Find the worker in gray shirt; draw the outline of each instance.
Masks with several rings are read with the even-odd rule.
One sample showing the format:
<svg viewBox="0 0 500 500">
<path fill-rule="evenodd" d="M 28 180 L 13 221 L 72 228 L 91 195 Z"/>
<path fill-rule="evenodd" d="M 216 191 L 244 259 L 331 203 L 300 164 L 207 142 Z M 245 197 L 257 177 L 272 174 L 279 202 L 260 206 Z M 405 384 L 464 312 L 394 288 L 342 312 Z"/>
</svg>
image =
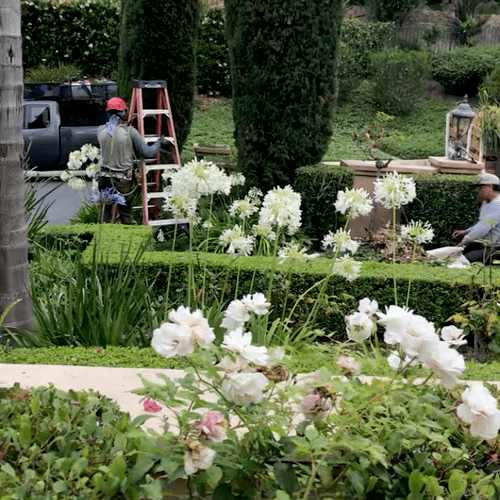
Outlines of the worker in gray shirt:
<svg viewBox="0 0 500 500">
<path fill-rule="evenodd" d="M 113 97 L 107 103 L 108 122 L 98 128 L 98 139 L 101 151 L 100 168 L 98 183 L 99 190 L 114 188 L 117 192 L 125 197 L 125 204 L 117 204 L 119 218 L 122 223 L 129 224 L 133 223 L 130 213 L 130 196 L 133 192 L 135 187 L 134 166 L 134 160 L 146 158 L 154 158 L 158 153 L 161 146 L 169 144 L 168 140 L 161 138 L 151 145 L 147 145 L 137 130 L 133 127 L 126 124 L 128 107 L 124 100 L 118 97 Z M 101 222 L 112 222 L 112 205 L 105 204 L 101 213 Z"/>
<path fill-rule="evenodd" d="M 456 246 L 464 246 L 463 255 L 471 262 L 483 262 L 489 264 L 494 256 L 500 251 L 500 180 L 496 175 L 489 173 L 479 174 L 477 185 L 477 200 L 481 205 L 479 217 L 479 221 L 474 225 L 467 229 L 454 231 L 453 238 L 461 238 L 461 241 Z"/>
</svg>

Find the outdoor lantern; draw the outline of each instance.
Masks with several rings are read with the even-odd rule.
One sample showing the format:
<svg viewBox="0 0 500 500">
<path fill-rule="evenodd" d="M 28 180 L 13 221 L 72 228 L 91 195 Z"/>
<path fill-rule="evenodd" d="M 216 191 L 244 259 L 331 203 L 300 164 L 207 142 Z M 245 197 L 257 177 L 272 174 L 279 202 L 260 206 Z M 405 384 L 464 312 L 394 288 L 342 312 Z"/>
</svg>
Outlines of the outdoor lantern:
<svg viewBox="0 0 500 500">
<path fill-rule="evenodd" d="M 448 159 L 459 160 L 467 160 L 471 158 L 470 151 L 472 132 L 472 122 L 476 115 L 468 103 L 467 94 L 462 101 L 460 101 L 455 109 L 447 114 L 446 125 L 446 138 L 445 155 Z"/>
</svg>

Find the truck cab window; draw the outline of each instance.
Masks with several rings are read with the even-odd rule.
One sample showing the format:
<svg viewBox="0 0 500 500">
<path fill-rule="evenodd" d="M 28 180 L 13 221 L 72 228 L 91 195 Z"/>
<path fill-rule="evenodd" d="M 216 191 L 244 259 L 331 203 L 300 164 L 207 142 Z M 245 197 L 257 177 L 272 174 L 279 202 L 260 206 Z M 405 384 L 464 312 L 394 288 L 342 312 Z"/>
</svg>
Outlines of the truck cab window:
<svg viewBox="0 0 500 500">
<path fill-rule="evenodd" d="M 50 111 L 48 106 L 35 106 L 33 107 L 29 107 L 26 109 L 25 124 L 24 128 L 33 129 L 39 129 L 46 128 L 50 126 Z"/>
</svg>

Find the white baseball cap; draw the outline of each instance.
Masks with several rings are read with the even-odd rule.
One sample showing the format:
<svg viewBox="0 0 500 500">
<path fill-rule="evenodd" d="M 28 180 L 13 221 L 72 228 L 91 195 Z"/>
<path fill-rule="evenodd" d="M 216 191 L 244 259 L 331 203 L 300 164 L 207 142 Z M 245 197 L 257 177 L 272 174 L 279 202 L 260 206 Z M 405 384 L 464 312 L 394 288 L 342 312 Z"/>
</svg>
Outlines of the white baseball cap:
<svg viewBox="0 0 500 500">
<path fill-rule="evenodd" d="M 476 184 L 477 185 L 500 185 L 500 179 L 496 175 L 489 173 L 483 173 L 478 176 L 478 180 Z"/>
</svg>

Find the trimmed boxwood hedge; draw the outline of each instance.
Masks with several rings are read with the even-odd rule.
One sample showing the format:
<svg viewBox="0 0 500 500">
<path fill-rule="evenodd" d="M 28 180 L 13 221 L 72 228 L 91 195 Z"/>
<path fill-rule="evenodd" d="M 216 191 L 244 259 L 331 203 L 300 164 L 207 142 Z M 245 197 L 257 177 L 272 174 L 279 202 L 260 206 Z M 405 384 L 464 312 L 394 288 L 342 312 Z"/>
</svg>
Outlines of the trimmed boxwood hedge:
<svg viewBox="0 0 500 500">
<path fill-rule="evenodd" d="M 352 188 L 355 174 L 353 170 L 347 167 L 342 167 L 323 164 L 297 168 L 294 185 L 294 189 L 302 195 L 302 227 L 306 235 L 313 240 L 313 244 L 318 244 L 329 231 L 335 231 L 344 226 L 346 221 L 344 216 L 337 212 L 334 205 L 339 191 Z"/>
<path fill-rule="evenodd" d="M 413 176 L 416 184 L 417 198 L 404 208 L 404 214 L 406 221 L 415 220 L 428 221 L 433 228 L 435 235 L 432 243 L 438 246 L 446 246 L 457 242 L 452 240 L 452 234 L 454 230 L 468 228 L 477 222 L 478 217 L 476 195 L 474 184 L 477 180 L 477 175 L 448 175 L 419 174 Z"/>
<path fill-rule="evenodd" d="M 469 271 L 432 266 L 428 264 L 397 264 L 398 305 L 405 305 L 408 286 L 411 281 L 411 290 L 409 307 L 441 327 L 469 297 L 469 288 L 465 280 L 470 275 Z M 338 276 L 332 276 L 327 287 L 328 301 L 321 305 L 317 320 L 317 327 L 339 339 L 344 337 L 345 327 L 344 316 L 357 308 L 357 301 L 364 297 L 376 299 L 382 309 L 394 303 L 393 270 L 392 264 L 368 261 L 363 263 L 361 276 L 351 283 Z M 222 295 L 229 300 L 235 296 L 235 284 L 239 283 L 239 296 L 249 292 L 250 284 L 254 278 L 253 291 L 267 292 L 268 274 L 274 265 L 271 257 L 235 257 L 222 254 L 200 254 L 196 255 L 193 265 L 198 284 L 205 269 L 210 278 L 207 296 L 222 300 Z M 286 263 L 278 267 L 271 302 L 275 304 L 287 304 L 288 312 L 297 299 L 327 274 L 332 263 L 329 258 L 318 258 L 303 262 Z M 151 228 L 140 226 L 135 227 L 106 225 L 102 226 L 96 225 L 93 231 L 95 237 L 84 252 L 87 259 L 92 259 L 95 244 L 99 245 L 99 255 L 104 265 L 109 266 L 111 271 L 118 266 L 124 248 L 138 248 L 146 242 L 152 242 Z M 141 258 L 150 276 L 155 278 L 155 289 L 159 296 L 164 295 L 171 265 L 172 267 L 170 289 L 179 294 L 184 293 L 190 256 L 186 253 L 146 251 Z M 46 226 L 43 231 L 46 241 L 55 240 L 60 241 L 66 230 L 69 237 L 91 232 L 91 225 L 72 226 Z M 305 299 L 297 309 L 292 321 L 299 321 L 307 315 L 315 298 L 314 293 L 306 293 Z M 500 270 L 493 269 L 494 280 L 500 278 Z"/>
</svg>

